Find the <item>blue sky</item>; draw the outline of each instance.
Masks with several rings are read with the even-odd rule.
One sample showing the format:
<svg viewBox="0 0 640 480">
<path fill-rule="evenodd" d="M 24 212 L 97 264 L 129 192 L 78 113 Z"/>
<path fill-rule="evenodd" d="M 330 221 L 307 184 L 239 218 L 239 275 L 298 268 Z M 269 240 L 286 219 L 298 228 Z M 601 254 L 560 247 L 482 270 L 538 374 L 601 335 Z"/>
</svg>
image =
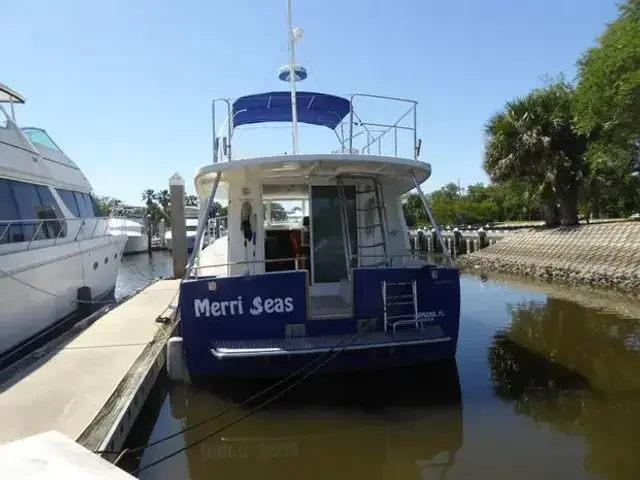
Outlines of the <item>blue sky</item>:
<svg viewBox="0 0 640 480">
<path fill-rule="evenodd" d="M 2 7 L 4 48 L 1 81 L 25 95 L 28 103 L 18 111 L 18 123 L 46 128 L 58 145 L 80 165 L 98 195 L 114 196 L 126 202 L 141 203 L 140 193 L 144 188 L 167 189 L 169 176 L 176 171 L 185 177 L 189 191 L 195 169 L 211 161 L 211 99 L 288 88 L 276 78 L 278 68 L 287 62 L 285 0 L 88 1 L 84 0 L 5 0 Z M 575 76 L 575 61 L 616 15 L 615 0 L 459 0 L 455 2 L 428 0 L 294 0 L 293 21 L 305 31 L 296 59 L 311 71 L 302 88 L 340 94 L 359 92 L 406 97 L 419 101 L 418 128 L 423 142 L 421 159 L 431 162 L 434 174 L 424 187 L 430 191 L 458 178 L 462 185 L 488 181 L 481 168 L 484 122 L 506 101 L 544 83 L 541 77 L 564 72 L 569 80 Z M 253 130 L 240 135 L 242 153 L 290 151 L 290 132 L 273 128 L 267 136 L 252 138 Z M 301 146 L 313 144 L 311 131 L 302 128 Z M 326 152 L 337 147 L 329 143 Z"/>
</svg>

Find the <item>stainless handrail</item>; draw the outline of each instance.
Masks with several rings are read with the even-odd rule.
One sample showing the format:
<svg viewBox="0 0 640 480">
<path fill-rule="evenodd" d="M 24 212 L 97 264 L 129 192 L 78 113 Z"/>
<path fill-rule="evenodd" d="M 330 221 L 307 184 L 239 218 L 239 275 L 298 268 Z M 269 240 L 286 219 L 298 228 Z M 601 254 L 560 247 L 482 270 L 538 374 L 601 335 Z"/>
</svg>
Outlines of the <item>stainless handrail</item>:
<svg viewBox="0 0 640 480">
<path fill-rule="evenodd" d="M 411 106 L 396 122 L 391 125 L 387 125 L 387 130 L 378 137 L 363 148 L 367 148 L 371 144 L 380 139 L 389 131 L 393 128 L 395 133 L 395 155 L 397 158 L 397 126 L 407 115 L 413 111 L 413 127 L 405 127 L 405 129 L 413 131 L 414 135 L 414 146 L 413 144 L 414 159 L 417 159 L 416 145 L 417 141 L 417 106 L 418 102 L 414 100 L 396 97 L 368 94 L 360 94 L 356 93 L 351 95 L 350 102 L 351 105 L 349 123 L 350 121 L 349 138 L 349 150 L 351 151 L 353 147 L 353 129 L 354 123 L 353 118 L 355 114 L 354 109 L 354 99 L 357 97 L 379 99 L 411 104 Z M 381 127 L 385 125 L 377 124 Z M 360 119 L 361 125 L 363 123 Z"/>
<path fill-rule="evenodd" d="M 309 256 L 298 256 L 296 257 L 280 258 L 274 259 L 254 260 L 238 261 L 221 263 L 217 264 L 201 265 L 197 264 L 192 266 L 189 272 L 193 272 L 196 279 L 198 278 L 198 271 L 202 269 L 209 268 L 229 267 L 235 265 L 247 265 L 288 261 L 293 261 L 295 266 L 294 270 L 286 270 L 289 271 L 297 271 L 301 270 L 310 271 L 307 269 L 298 268 L 298 260 L 308 260 Z M 246 276 L 244 273 L 243 274 L 231 275 L 225 278 L 237 276 Z M 272 272 L 263 272 L 267 274 Z M 192 273 L 189 273 L 188 277 Z"/>
<path fill-rule="evenodd" d="M 4 221 L 0 219 L 0 246 L 26 244 L 24 250 L 29 250 L 34 248 L 34 242 L 42 242 L 53 241 L 53 245 L 59 244 L 60 239 L 68 237 L 70 234 L 75 236 L 68 241 L 77 241 L 82 233 L 87 222 L 94 221 L 95 223 L 92 233 L 84 238 L 87 239 L 97 238 L 108 236 L 109 219 L 113 217 L 106 216 L 104 217 L 66 218 L 30 219 L 25 219 Z M 21 237 L 19 241 L 15 241 L 10 237 L 10 233 L 13 228 L 29 227 L 30 226 L 36 227 L 34 231 L 28 238 L 23 238 L 21 233 Z M 104 227 L 98 231 L 98 224 L 104 222 Z M 52 235 L 56 226 L 58 227 L 58 231 Z M 77 225 L 77 232 L 73 231 Z"/>
<path fill-rule="evenodd" d="M 436 234 L 436 236 L 442 248 L 443 252 L 446 252 L 447 259 L 450 266 L 453 267 L 454 263 L 452 258 L 447 248 L 440 230 L 433 214 L 430 208 L 428 201 L 421 188 L 414 171 L 412 169 L 411 174 L 417 192 L 422 201 L 425 211 Z"/>
<path fill-rule="evenodd" d="M 195 271 L 207 268 L 227 267 L 234 265 L 245 265 L 280 262 L 286 261 L 309 260 L 310 256 L 301 256 L 294 257 L 286 257 L 273 259 L 236 261 L 213 264 L 201 265 L 194 265 L 191 271 Z M 386 255 L 386 258 L 412 258 L 417 259 L 439 257 L 439 256 L 446 257 L 446 255 L 438 253 L 413 253 L 407 249 L 407 254 L 400 254 Z M 359 255 L 362 258 L 377 258 L 382 257 L 379 255 L 372 254 L 368 255 Z M 372 268 L 368 266 L 363 266 L 361 267 L 350 267 L 353 268 Z M 302 270 L 297 268 L 297 261 L 295 270 Z M 358 255 L 354 254 L 353 257 L 357 257 Z"/>
<path fill-rule="evenodd" d="M 267 263 L 271 263 L 287 261 L 303 260 L 307 260 L 311 257 L 305 256 L 299 256 L 295 257 L 288 257 L 273 259 L 255 260 L 237 261 L 221 263 L 217 264 L 201 265 L 194 265 L 192 269 L 193 271 L 202 269 L 207 268 L 213 268 L 229 266 L 234 265 L 245 265 Z M 298 267 L 294 270 L 299 270 Z M 297 261 L 295 266 L 297 267 Z"/>
</svg>

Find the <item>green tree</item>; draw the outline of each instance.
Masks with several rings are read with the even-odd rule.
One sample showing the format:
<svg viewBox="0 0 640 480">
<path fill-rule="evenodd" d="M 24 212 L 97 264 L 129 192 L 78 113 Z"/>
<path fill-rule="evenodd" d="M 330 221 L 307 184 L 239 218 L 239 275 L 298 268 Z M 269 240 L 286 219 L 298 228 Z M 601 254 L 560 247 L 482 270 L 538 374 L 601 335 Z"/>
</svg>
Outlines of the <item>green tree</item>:
<svg viewBox="0 0 640 480">
<path fill-rule="evenodd" d="M 160 209 L 156 202 L 157 196 L 155 190 L 151 189 L 147 189 L 142 192 L 142 200 L 145 201 L 146 207 L 146 214 L 149 225 L 147 225 L 147 233 L 148 237 L 149 245 L 151 245 L 152 230 L 152 225 L 156 224 L 159 220 L 161 216 Z"/>
<path fill-rule="evenodd" d="M 640 0 L 627 0 L 619 6 L 619 17 L 608 26 L 595 47 L 588 49 L 578 61 L 578 81 L 574 102 L 574 111 L 577 129 L 582 133 L 591 135 L 590 147 L 587 154 L 588 168 L 581 208 L 583 212 L 598 218 L 601 212 L 609 216 L 627 216 L 640 206 L 638 173 L 640 128 Z"/>
<path fill-rule="evenodd" d="M 412 228 L 427 225 L 428 221 L 421 199 L 417 194 L 410 194 L 412 193 L 406 195 L 403 201 L 403 210 L 408 227 Z M 442 219 L 438 219 L 439 224 Z"/>
<path fill-rule="evenodd" d="M 470 185 L 465 189 L 459 189 L 457 185 L 450 183 L 441 188 L 426 195 L 436 222 L 440 225 L 470 225 L 477 226 L 511 220 L 540 220 L 535 200 L 529 199 L 525 193 L 526 187 L 522 182 L 510 181 L 499 185 L 493 184 L 486 186 L 481 183 Z M 422 201 L 418 195 L 410 193 L 403 197 L 403 208 L 408 227 L 417 227 L 429 225 Z"/>
<path fill-rule="evenodd" d="M 277 202 L 271 202 L 271 221 L 287 221 L 287 214 L 285 209 L 283 205 Z M 266 216 L 266 210 L 265 213 Z"/>
<path fill-rule="evenodd" d="M 610 148 L 615 146 L 624 150 L 633 148 L 640 138 L 640 0 L 626 0 L 619 7 L 619 17 L 607 27 L 603 35 L 599 38 L 596 46 L 587 50 L 578 61 L 578 82 L 574 107 L 578 129 L 585 134 L 598 130 L 598 142 Z"/>
<path fill-rule="evenodd" d="M 556 224 L 559 212 L 563 224 L 575 224 L 579 220 L 577 211 L 580 189 L 585 169 L 585 155 L 587 148 L 587 136 L 575 132 L 572 123 L 572 106 L 573 88 L 561 79 L 543 88 L 534 90 L 524 97 L 508 102 L 503 110 L 492 116 L 485 127 L 486 141 L 483 167 L 495 183 L 517 181 L 526 186 L 527 198 L 538 199 L 544 211 L 544 217 L 547 224 Z"/>
<path fill-rule="evenodd" d="M 145 203 L 148 206 L 154 203 L 156 199 L 156 195 L 155 190 L 151 189 L 147 189 L 142 191 L 142 199 Z"/>
<path fill-rule="evenodd" d="M 96 201 L 105 215 L 110 215 L 115 208 L 123 202 L 115 198 L 106 196 L 96 196 Z"/>
<path fill-rule="evenodd" d="M 197 195 L 187 194 L 185 194 L 185 205 L 188 206 L 192 206 L 194 207 L 198 206 L 198 199 Z"/>
<path fill-rule="evenodd" d="M 161 209 L 163 216 L 167 222 L 170 218 L 170 194 L 167 189 L 163 189 L 158 192 L 155 198 Z"/>
</svg>

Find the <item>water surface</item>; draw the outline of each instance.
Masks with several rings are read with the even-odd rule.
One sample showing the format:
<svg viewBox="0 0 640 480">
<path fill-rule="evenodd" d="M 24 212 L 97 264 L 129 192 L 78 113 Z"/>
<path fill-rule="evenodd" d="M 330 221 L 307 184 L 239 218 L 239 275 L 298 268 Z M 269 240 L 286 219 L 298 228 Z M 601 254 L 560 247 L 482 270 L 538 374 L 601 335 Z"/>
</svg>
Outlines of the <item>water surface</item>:
<svg viewBox="0 0 640 480">
<path fill-rule="evenodd" d="M 172 276 L 172 259 L 171 254 L 167 251 L 155 251 L 150 255 L 146 253 L 123 256 L 122 261 L 116 283 L 116 298 L 120 299 L 125 296 L 133 293 L 137 290 L 144 287 L 158 277 L 168 277 Z"/>
<path fill-rule="evenodd" d="M 456 361 L 393 372 L 311 379 L 267 407 L 219 433 L 215 430 L 252 408 L 246 406 L 225 417 L 185 433 L 124 460 L 122 466 L 130 471 L 142 467 L 141 479 L 364 479 L 595 479 L 636 480 L 640 478 L 640 305 L 620 297 L 582 290 L 482 279 L 466 275 L 462 280 L 461 333 Z M 207 419 L 261 389 L 266 383 L 220 383 L 186 388 L 159 384 L 129 441 L 129 447 L 153 441 Z M 157 466 L 144 469 L 150 462 L 193 443 L 192 447 Z"/>
</svg>

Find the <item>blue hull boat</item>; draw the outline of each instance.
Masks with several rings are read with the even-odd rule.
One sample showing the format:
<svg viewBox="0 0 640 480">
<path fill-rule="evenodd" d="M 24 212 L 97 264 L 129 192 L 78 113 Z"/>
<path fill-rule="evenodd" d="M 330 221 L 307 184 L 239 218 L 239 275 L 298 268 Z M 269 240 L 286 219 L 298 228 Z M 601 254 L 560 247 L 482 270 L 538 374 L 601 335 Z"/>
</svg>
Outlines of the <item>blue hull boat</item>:
<svg viewBox="0 0 640 480">
<path fill-rule="evenodd" d="M 460 299 L 459 274 L 456 269 L 428 265 L 414 268 L 353 268 L 353 312 L 341 318 L 311 318 L 308 271 L 275 272 L 258 275 L 218 278 L 209 277 L 185 280 L 181 285 L 180 294 L 181 327 L 187 366 L 191 376 L 226 375 L 252 377 L 289 375 L 305 367 L 320 372 L 379 369 L 455 357 L 458 336 Z M 398 291 L 396 296 L 410 298 L 412 293 L 401 293 L 415 286 L 416 290 L 417 316 L 413 302 L 384 302 L 383 289 Z M 385 321 L 385 310 L 393 317 L 408 320 Z"/>
<path fill-rule="evenodd" d="M 455 357 L 459 329 L 460 297 L 459 273 L 454 265 L 420 185 L 431 176 L 431 165 L 419 159 L 421 143 L 417 136 L 417 101 L 357 93 L 348 97 L 292 89 L 213 101 L 213 129 L 216 133 L 216 104 L 226 104 L 225 128 L 213 138 L 213 163 L 200 168 L 195 174 L 195 188 L 202 207 L 194 247 L 180 291 L 181 355 L 191 376 L 284 376 L 299 371 L 327 372 L 376 369 Z M 293 153 L 250 157 L 235 157 L 234 133 L 240 126 L 289 121 L 292 125 Z M 415 188 L 442 252 L 442 265 L 414 257 L 411 251 L 403 207 L 404 196 Z M 298 122 L 329 129 L 339 141 L 332 153 L 299 154 L 297 128 Z M 203 239 L 215 201 L 228 205 L 228 231 L 203 248 Z M 361 102 L 382 102 L 393 105 L 373 111 L 407 110 L 400 117 L 387 123 L 367 122 L 356 107 Z M 295 86 L 297 73 L 304 69 L 291 63 L 285 76 Z M 288 218 L 283 205 L 297 202 L 301 205 Z M 393 142 L 384 153 L 382 140 L 390 131 Z M 409 133 L 412 141 L 401 143 L 398 133 Z M 371 146 L 377 146 L 378 154 L 371 154 Z M 410 126 L 402 122 L 412 118 Z"/>
</svg>

